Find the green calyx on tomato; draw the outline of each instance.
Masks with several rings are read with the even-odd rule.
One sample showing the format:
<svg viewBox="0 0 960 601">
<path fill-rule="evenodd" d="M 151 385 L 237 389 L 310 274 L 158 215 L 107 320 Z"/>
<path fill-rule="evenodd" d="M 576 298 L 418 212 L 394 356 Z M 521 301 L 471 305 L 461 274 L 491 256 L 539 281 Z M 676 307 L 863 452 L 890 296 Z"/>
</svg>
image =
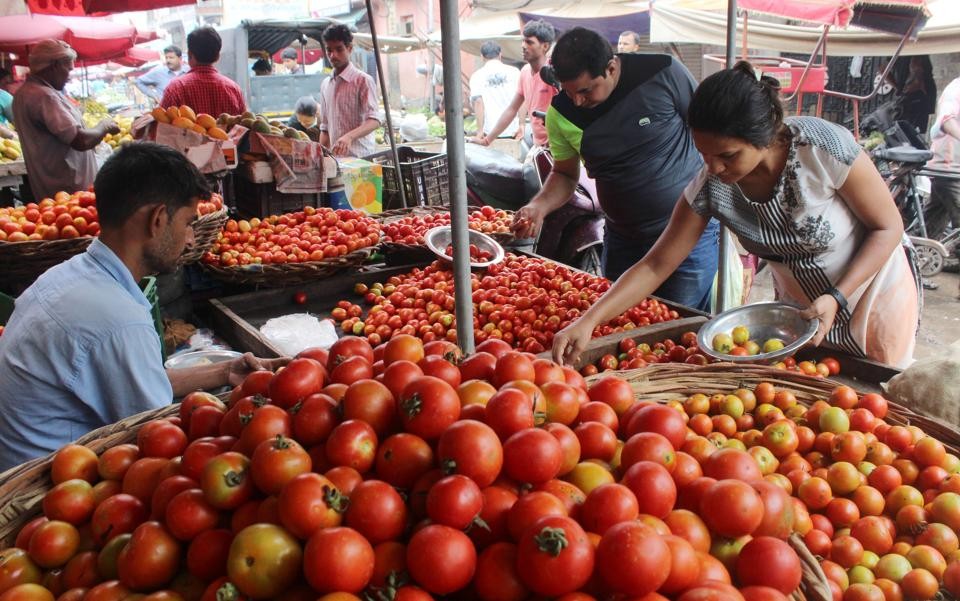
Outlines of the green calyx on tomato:
<svg viewBox="0 0 960 601">
<path fill-rule="evenodd" d="M 242 596 L 238 588 L 233 584 L 229 582 L 225 582 L 216 592 L 216 601 L 239 601 L 242 597 Z"/>
<path fill-rule="evenodd" d="M 401 409 L 407 416 L 412 417 L 416 416 L 421 412 L 423 403 L 419 394 L 413 394 L 408 398 L 401 400 Z"/>
<path fill-rule="evenodd" d="M 440 468 L 444 475 L 452 475 L 457 473 L 457 461 L 451 458 L 447 458 L 440 461 Z"/>
<path fill-rule="evenodd" d="M 324 501 L 329 508 L 340 514 L 345 513 L 349 506 L 350 499 L 334 487 L 324 486 L 323 489 L 323 497 Z"/>
<path fill-rule="evenodd" d="M 553 557 L 558 557 L 561 553 L 569 544 L 565 532 L 563 528 L 545 527 L 536 535 L 535 540 L 539 549 Z"/>
</svg>

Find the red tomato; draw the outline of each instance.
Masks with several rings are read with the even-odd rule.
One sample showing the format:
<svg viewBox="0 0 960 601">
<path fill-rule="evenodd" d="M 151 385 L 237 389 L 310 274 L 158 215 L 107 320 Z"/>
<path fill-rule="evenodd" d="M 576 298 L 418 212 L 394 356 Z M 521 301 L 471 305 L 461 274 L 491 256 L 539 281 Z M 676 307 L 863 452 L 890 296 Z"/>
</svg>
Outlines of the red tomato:
<svg viewBox="0 0 960 601">
<path fill-rule="evenodd" d="M 476 551 L 471 540 L 462 532 L 446 526 L 434 524 L 425 527 L 414 534 L 409 541 L 407 549 L 407 567 L 412 579 L 426 590 L 436 595 L 445 595 L 459 590 L 467 586 L 473 578 L 477 560 Z"/>
<path fill-rule="evenodd" d="M 374 480 L 368 480 L 358 484 L 350 494 L 348 507 L 344 517 L 345 525 L 354 529 L 362 535 L 373 545 L 400 538 L 407 523 L 407 510 L 403 499 L 393 487 L 385 482 Z"/>
<path fill-rule="evenodd" d="M 338 526 L 342 520 L 342 515 L 346 509 L 347 500 L 328 478 L 314 473 L 306 473 L 295 477 L 283 487 L 278 498 L 279 513 L 283 526 L 300 539 L 308 539 L 316 530 Z"/>
<path fill-rule="evenodd" d="M 234 450 L 251 457 L 258 445 L 264 441 L 271 440 L 280 435 L 288 437 L 292 434 L 292 419 L 290 414 L 285 410 L 275 405 L 265 405 L 254 410 L 251 418 L 243 427 Z"/>
<path fill-rule="evenodd" d="M 741 550 L 737 559 L 736 568 L 738 581 L 744 586 L 769 586 L 786 595 L 793 593 L 801 582 L 801 563 L 795 551 L 785 542 L 779 539 L 767 536 L 759 536 L 749 541 Z"/>
<path fill-rule="evenodd" d="M 460 363 L 459 368 L 462 382 L 464 382 L 474 379 L 488 381 L 492 380 L 496 365 L 496 357 L 490 353 L 484 352 L 478 352 L 466 358 Z"/>
<path fill-rule="evenodd" d="M 188 541 L 197 537 L 200 533 L 215 528 L 220 518 L 218 511 L 206 501 L 202 490 L 194 488 L 179 493 L 170 500 L 165 509 L 165 524 L 172 535 L 181 540 Z"/>
<path fill-rule="evenodd" d="M 545 517 L 524 532 L 517 546 L 517 571 L 522 582 L 531 590 L 544 596 L 558 596 L 575 591 L 585 585 L 593 571 L 596 553 L 593 545 L 581 527 L 572 519 L 565 517 Z"/>
<path fill-rule="evenodd" d="M 756 461 L 749 453 L 737 449 L 725 448 L 711 454 L 704 467 L 704 475 L 720 480 L 731 478 L 749 482 L 762 479 L 762 474 Z"/>
<path fill-rule="evenodd" d="M 308 582 L 316 591 L 323 593 L 339 591 L 357 593 L 365 588 L 373 575 L 375 557 L 373 549 L 369 542 L 357 531 L 346 527 L 320 528 L 310 538 L 306 546 L 303 558 L 303 570 Z"/>
<path fill-rule="evenodd" d="M 340 409 L 344 420 L 358 419 L 368 423 L 374 430 L 378 436 L 383 436 L 392 430 L 397 430 L 397 414 L 395 396 L 388 387 L 382 383 L 374 380 L 364 379 L 350 384 L 340 404 Z"/>
<path fill-rule="evenodd" d="M 390 391 L 394 398 L 399 398 L 405 386 L 417 377 L 424 375 L 422 369 L 416 364 L 406 360 L 397 360 L 386 366 L 383 375 L 383 383 Z"/>
<path fill-rule="evenodd" d="M 509 437 L 503 445 L 504 471 L 507 476 L 518 482 L 535 484 L 549 480 L 558 475 L 563 459 L 562 452 L 559 441 L 551 434 L 543 430 L 531 428 L 516 433 Z"/>
<path fill-rule="evenodd" d="M 664 405 L 654 404 L 640 408 L 630 420 L 627 427 L 627 433 L 630 435 L 641 432 L 654 432 L 662 435 L 669 440 L 675 450 L 679 450 L 682 446 L 686 436 L 686 424 L 680 411 Z"/>
<path fill-rule="evenodd" d="M 92 484 L 96 483 L 99 477 L 98 472 L 98 466 L 99 462 L 96 453 L 86 447 L 79 445 L 71 444 L 65 446 L 56 453 L 50 467 L 50 476 L 54 485 L 65 481 L 77 478 L 85 480 Z"/>
<path fill-rule="evenodd" d="M 255 484 L 260 491 L 268 495 L 277 495 L 284 485 L 295 476 L 311 471 L 312 463 L 310 456 L 296 440 L 279 435 L 275 439 L 262 441 L 256 448 L 250 462 L 250 472 Z"/>
<path fill-rule="evenodd" d="M 372 379 L 374 375 L 372 364 L 363 357 L 356 356 L 348 358 L 334 368 L 330 375 L 330 380 L 335 383 L 339 383 L 349 385 L 364 379 Z"/>
<path fill-rule="evenodd" d="M 700 564 L 693 546 L 685 539 L 675 535 L 667 535 L 662 538 L 667 544 L 671 553 L 670 574 L 667 579 L 658 590 L 664 594 L 675 594 L 686 590 L 696 583 L 700 575 Z"/>
<path fill-rule="evenodd" d="M 140 457 L 139 449 L 133 444 L 122 444 L 105 450 L 100 456 L 98 464 L 98 470 L 101 478 L 108 480 L 122 481 L 127 469 Z"/>
<path fill-rule="evenodd" d="M 129 542 L 120 552 L 117 559 L 119 579 L 123 584 L 133 590 L 155 590 L 164 586 L 175 576 L 180 564 L 181 549 L 179 544 L 159 522 L 146 522 L 135 529 Z"/>
<path fill-rule="evenodd" d="M 491 486 L 482 490 L 483 502 L 479 517 L 487 524 L 487 528 L 472 528 L 469 533 L 477 548 L 481 549 L 496 542 L 506 541 L 509 537 L 508 524 L 508 517 L 511 509 L 518 499 L 517 494 L 500 486 Z"/>
<path fill-rule="evenodd" d="M 426 501 L 427 514 L 431 521 L 460 530 L 465 530 L 473 523 L 481 510 L 483 502 L 481 490 L 474 481 L 464 475 L 452 475 L 438 481 L 429 490 Z"/>
<path fill-rule="evenodd" d="M 512 506 L 507 516 L 507 523 L 508 531 L 512 539 L 519 542 L 526 530 L 531 527 L 541 519 L 549 516 L 566 517 L 568 513 L 566 506 L 557 496 L 545 491 L 534 491 L 521 496 Z"/>
<path fill-rule="evenodd" d="M 305 398 L 296 406 L 290 410 L 293 415 L 292 428 L 294 438 L 303 446 L 307 448 L 323 443 L 329 435 L 339 420 L 336 411 L 337 402 L 326 394 L 316 393 Z"/>
<path fill-rule="evenodd" d="M 610 528 L 603 536 L 596 550 L 596 560 L 599 577 L 609 590 L 636 597 L 641 597 L 658 589 L 669 578 L 671 553 L 670 548 L 660 535 L 651 528 L 639 522 L 633 521 L 618 524 Z"/>
<path fill-rule="evenodd" d="M 536 371 L 532 361 L 523 354 L 515 351 L 510 351 L 498 357 L 493 377 L 492 383 L 498 388 L 507 383 L 518 380 L 523 380 L 534 382 L 536 377 Z"/>
<path fill-rule="evenodd" d="M 590 492 L 580 508 L 579 519 L 585 530 L 598 534 L 602 536 L 609 528 L 619 523 L 636 519 L 639 514 L 639 507 L 636 496 L 629 488 L 620 484 L 609 483 L 599 486 Z"/>
<path fill-rule="evenodd" d="M 770 536 L 786 540 L 794 528 L 794 506 L 788 493 L 781 487 L 766 481 L 757 481 L 750 484 L 759 493 L 764 506 L 763 518 L 760 524 L 753 533 L 756 536 Z"/>
<path fill-rule="evenodd" d="M 226 411 L 226 407 L 224 403 L 214 395 L 203 391 L 195 391 L 185 396 L 181 402 L 179 413 L 181 424 L 184 430 L 189 431 L 192 415 L 198 408 L 206 406 L 213 407 Z"/>
<path fill-rule="evenodd" d="M 64 521 L 47 521 L 36 528 L 30 539 L 28 547 L 29 555 L 35 564 L 42 568 L 56 568 L 63 565 L 78 551 L 80 543 L 80 535 L 76 527 Z"/>
<path fill-rule="evenodd" d="M 494 431 L 501 440 L 505 440 L 514 434 L 526 428 L 533 428 L 535 421 L 532 400 L 522 391 L 512 388 L 506 388 L 499 391 L 490 398 L 486 406 L 486 422 Z"/>
<path fill-rule="evenodd" d="M 75 525 L 79 525 L 87 521 L 93 513 L 96 504 L 92 486 L 86 480 L 78 479 L 63 481 L 56 485 L 44 495 L 42 503 L 44 515 L 51 520 L 61 520 Z"/>
<path fill-rule="evenodd" d="M 445 381 L 455 388 L 459 387 L 461 380 L 461 376 L 459 368 L 441 355 L 431 354 L 427 354 L 418 364 L 425 375 L 437 377 Z"/>
<path fill-rule="evenodd" d="M 350 466 L 362 474 L 373 468 L 376 457 L 378 439 L 375 431 L 368 423 L 355 419 L 343 422 L 334 428 L 325 444 L 326 456 L 332 466 Z"/>
<path fill-rule="evenodd" d="M 415 435 L 407 433 L 399 433 L 391 436 L 380 443 L 377 452 L 375 472 L 379 478 L 393 486 L 406 489 L 413 485 L 418 478 L 432 468 L 434 463 L 434 454 L 429 444 L 421 438 Z"/>
<path fill-rule="evenodd" d="M 675 482 L 666 468 L 659 464 L 648 461 L 640 461 L 630 466 L 624 474 L 621 483 L 635 495 L 638 503 L 639 513 L 645 513 L 661 519 L 665 517 L 673 510 L 677 497 L 677 490 Z"/>
<path fill-rule="evenodd" d="M 522 601 L 528 598 L 529 592 L 521 580 L 516 568 L 517 554 L 517 546 L 511 543 L 501 542 L 490 546 L 478 556 L 476 572 L 473 582 L 474 588 L 481 601 Z"/>
<path fill-rule="evenodd" d="M 230 546 L 235 534 L 228 529 L 217 529 L 204 531 L 191 541 L 186 555 L 186 566 L 188 571 L 205 582 L 211 581 L 226 575 L 226 567 Z"/>
<path fill-rule="evenodd" d="M 122 534 L 133 532 L 136 527 L 147 520 L 148 512 L 143 502 L 132 495 L 121 493 L 112 496 L 106 499 L 97 506 L 91 520 L 91 531 L 95 542 L 99 545 L 104 545 L 113 538 Z"/>
<path fill-rule="evenodd" d="M 185 476 L 172 476 L 165 479 L 159 484 L 155 490 L 150 504 L 151 510 L 150 519 L 158 521 L 163 520 L 167 506 L 171 499 L 183 491 L 195 488 L 199 486 L 196 480 Z"/>
<path fill-rule="evenodd" d="M 302 358 L 292 360 L 269 381 L 267 392 L 272 402 L 280 408 L 287 409 L 293 407 L 296 403 L 310 395 L 321 391 L 324 385 L 326 374 L 322 365 L 313 359 Z"/>
<path fill-rule="evenodd" d="M 632 387 L 626 381 L 616 377 L 604 377 L 593 383 L 588 392 L 591 401 L 603 402 L 611 406 L 617 414 L 619 416 L 623 415 L 634 403 L 634 399 Z"/>
<path fill-rule="evenodd" d="M 148 423 L 141 427 L 137 435 L 137 445 L 144 457 L 154 457 L 171 458 L 179 456 L 187 446 L 188 440 L 186 433 L 179 427 L 167 420 L 157 420 Z"/>
<path fill-rule="evenodd" d="M 451 425 L 458 419 L 460 412 L 460 401 L 455 389 L 443 380 L 430 376 L 421 376 L 410 382 L 398 399 L 398 408 L 401 421 L 405 430 L 429 441 L 437 439 Z"/>
<path fill-rule="evenodd" d="M 438 460 L 448 473 L 462 474 L 472 479 L 479 487 L 484 488 L 493 483 L 503 466 L 503 450 L 500 441 L 492 428 L 480 422 L 471 420 L 462 420 L 451 425 L 440 437 L 438 445 Z"/>
<path fill-rule="evenodd" d="M 732 539 L 753 533 L 762 522 L 764 505 L 760 494 L 748 484 L 737 480 L 728 479 L 716 482 L 705 491 L 700 504 L 700 514 L 712 531 Z"/>
<path fill-rule="evenodd" d="M 375 360 L 373 350 L 368 341 L 363 338 L 355 336 L 344 336 L 331 346 L 328 353 L 329 357 L 326 368 L 332 372 L 335 368 L 348 359 L 354 357 L 360 357 L 366 360 L 368 364 L 373 364 Z"/>
</svg>

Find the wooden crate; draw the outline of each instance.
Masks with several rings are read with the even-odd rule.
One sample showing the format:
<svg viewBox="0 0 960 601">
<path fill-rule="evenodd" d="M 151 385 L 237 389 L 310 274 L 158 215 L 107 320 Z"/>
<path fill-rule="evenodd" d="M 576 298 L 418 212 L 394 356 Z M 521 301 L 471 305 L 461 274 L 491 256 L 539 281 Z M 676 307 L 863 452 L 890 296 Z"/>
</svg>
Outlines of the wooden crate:
<svg viewBox="0 0 960 601">
<path fill-rule="evenodd" d="M 370 284 L 386 281 L 389 277 L 409 272 L 412 268 L 425 266 L 428 261 L 399 266 L 378 266 L 369 268 L 365 271 L 333 276 L 304 286 L 255 291 L 211 300 L 205 316 L 217 334 L 237 350 L 252 352 L 258 356 L 269 357 L 279 356 L 281 352 L 260 335 L 259 328 L 272 318 L 288 314 L 308 312 L 322 320 L 328 317 L 338 301 L 345 300 L 364 306 L 362 295 L 354 294 L 354 286 L 358 283 Z M 679 313 L 681 317 L 699 317 L 698 323 L 704 320 L 696 310 L 660 299 L 660 301 Z M 295 293 L 301 291 L 307 294 L 307 302 L 303 305 L 296 304 L 293 299 Z M 646 331 L 646 328 L 639 328 L 631 332 Z M 657 326 L 677 323 L 667 322 Z"/>
</svg>

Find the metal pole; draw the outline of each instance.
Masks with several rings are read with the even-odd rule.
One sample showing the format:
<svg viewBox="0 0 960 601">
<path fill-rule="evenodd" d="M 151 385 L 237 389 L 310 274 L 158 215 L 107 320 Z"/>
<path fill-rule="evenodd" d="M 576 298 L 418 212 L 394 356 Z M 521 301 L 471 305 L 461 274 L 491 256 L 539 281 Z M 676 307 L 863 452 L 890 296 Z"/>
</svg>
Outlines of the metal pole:
<svg viewBox="0 0 960 601">
<path fill-rule="evenodd" d="M 377 68 L 377 73 L 383 98 L 386 126 L 386 135 L 389 140 L 393 159 L 394 170 L 403 208 L 408 206 L 405 188 L 401 171 L 401 166 L 394 136 L 387 87 L 383 68 L 372 6 L 372 0 L 366 0 L 366 7 L 368 14 L 368 19 Z"/>
<path fill-rule="evenodd" d="M 728 285 L 725 266 L 732 251 L 727 243 L 726 227 L 721 226 L 720 231 L 716 295 L 717 299 L 716 306 L 718 313 L 726 310 L 725 296 Z M 736 57 L 737 39 L 737 0 L 728 0 L 727 15 L 726 62 L 726 68 L 732 68 Z"/>
<path fill-rule="evenodd" d="M 466 354 L 474 353 L 473 313 L 472 292 L 471 287 L 465 167 L 465 142 L 463 126 L 460 43 L 458 12 L 458 2 L 454 0 L 440 0 L 443 74 L 444 78 L 444 100 L 450 196 L 451 200 L 451 224 L 454 253 L 455 311 L 458 343 Z"/>
</svg>

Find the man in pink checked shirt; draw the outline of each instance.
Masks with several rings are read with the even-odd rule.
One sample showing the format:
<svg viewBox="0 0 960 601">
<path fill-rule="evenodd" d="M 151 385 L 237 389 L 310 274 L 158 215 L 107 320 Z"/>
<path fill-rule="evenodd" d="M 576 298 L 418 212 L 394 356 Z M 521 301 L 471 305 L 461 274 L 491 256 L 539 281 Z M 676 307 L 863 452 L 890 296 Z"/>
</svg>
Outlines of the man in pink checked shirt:
<svg viewBox="0 0 960 601">
<path fill-rule="evenodd" d="M 381 123 L 375 84 L 372 77 L 354 67 L 350 61 L 353 37 L 347 25 L 338 24 L 327 27 L 322 36 L 326 55 L 334 70 L 330 77 L 322 82 L 320 92 L 320 143 L 331 149 L 335 156 L 347 156 L 362 157 L 371 154 L 376 150 L 373 132 Z"/>
</svg>

